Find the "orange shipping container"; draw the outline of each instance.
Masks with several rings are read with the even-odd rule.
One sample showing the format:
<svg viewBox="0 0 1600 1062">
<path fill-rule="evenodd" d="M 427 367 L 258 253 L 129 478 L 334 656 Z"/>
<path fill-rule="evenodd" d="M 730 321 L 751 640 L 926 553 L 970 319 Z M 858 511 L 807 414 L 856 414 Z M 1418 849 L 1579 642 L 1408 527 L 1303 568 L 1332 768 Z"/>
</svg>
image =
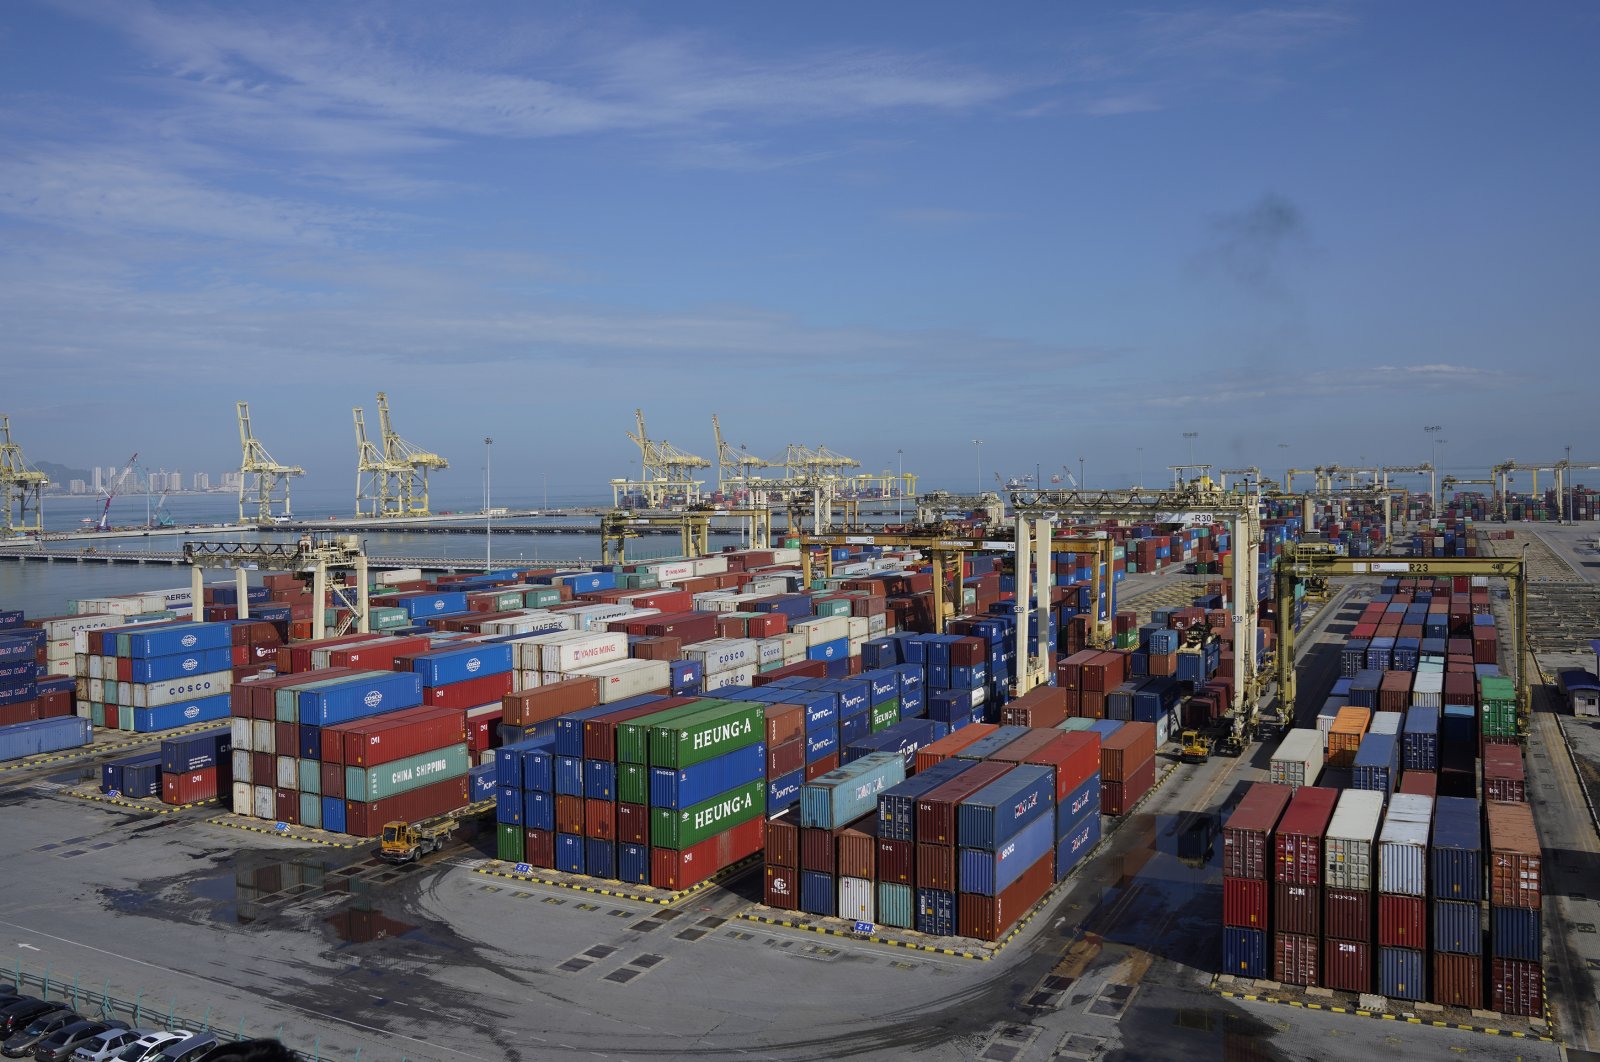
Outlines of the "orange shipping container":
<svg viewBox="0 0 1600 1062">
<path fill-rule="evenodd" d="M 1327 763 L 1332 766 L 1352 766 L 1358 748 L 1370 725 L 1371 711 L 1365 707 L 1347 706 L 1340 709 L 1333 723 L 1328 736 Z"/>
</svg>

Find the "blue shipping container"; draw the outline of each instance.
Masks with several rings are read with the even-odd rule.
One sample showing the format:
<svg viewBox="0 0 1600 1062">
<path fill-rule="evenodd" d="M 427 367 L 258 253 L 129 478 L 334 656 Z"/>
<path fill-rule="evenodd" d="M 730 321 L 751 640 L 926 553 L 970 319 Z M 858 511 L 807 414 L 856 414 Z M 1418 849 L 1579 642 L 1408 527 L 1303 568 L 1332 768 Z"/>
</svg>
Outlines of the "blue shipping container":
<svg viewBox="0 0 1600 1062">
<path fill-rule="evenodd" d="M 650 770 L 650 806 L 680 809 L 695 805 L 764 777 L 767 759 L 766 742 L 758 742 L 683 769 L 656 767 Z"/>
<path fill-rule="evenodd" d="M 1023 763 L 988 785 L 966 797 L 957 807 L 957 843 L 962 847 L 994 851 L 1036 819 L 1053 816 L 1054 798 L 1054 771 L 1048 767 Z"/>
<path fill-rule="evenodd" d="M 950 731 L 948 725 L 935 720 L 916 719 L 901 721 L 859 739 L 846 746 L 842 758 L 842 763 L 849 763 L 873 752 L 886 751 L 898 753 L 905 762 L 908 773 L 913 769 L 917 750 L 940 739 Z"/>
<path fill-rule="evenodd" d="M 1435 772 L 1439 767 L 1439 738 L 1440 712 L 1438 708 L 1412 705 L 1405 715 L 1402 739 L 1402 767 L 1408 771 Z"/>
<path fill-rule="evenodd" d="M 560 795 L 579 797 L 584 797 L 583 770 L 583 758 L 575 756 L 560 755 L 555 757 L 554 792 Z"/>
<path fill-rule="evenodd" d="M 138 733 L 149 733 L 173 729 L 192 724 L 230 718 L 231 710 L 231 698 L 228 693 L 189 702 L 180 702 L 153 709 L 134 709 L 133 730 Z"/>
<path fill-rule="evenodd" d="M 1102 819 L 1097 812 L 1086 817 L 1066 835 L 1057 840 L 1055 863 L 1055 880 L 1059 882 L 1065 879 L 1088 852 L 1094 849 L 1102 838 Z"/>
<path fill-rule="evenodd" d="M 1056 827 L 1056 837 L 1061 838 L 1081 824 L 1088 817 L 1098 818 L 1100 811 L 1101 776 L 1098 770 L 1082 783 L 1055 809 Z"/>
<path fill-rule="evenodd" d="M 837 751 L 839 747 L 839 736 L 837 728 L 831 725 L 825 729 L 808 730 L 806 737 L 806 763 L 812 763 Z"/>
<path fill-rule="evenodd" d="M 916 804 L 920 797 L 976 765 L 976 761 L 949 758 L 915 775 L 881 793 L 878 800 L 878 836 L 885 840 L 911 841 L 915 839 Z"/>
<path fill-rule="evenodd" d="M 962 847 L 958 852 L 958 879 L 960 891 L 989 896 L 997 895 L 1037 862 L 1052 852 L 1054 845 L 1054 821 L 1047 816 L 1035 819 L 993 850 Z"/>
<path fill-rule="evenodd" d="M 522 813 L 521 821 L 525 828 L 555 832 L 554 808 L 555 804 L 554 794 L 546 791 L 533 791 L 519 790 Z"/>
<path fill-rule="evenodd" d="M 1436 951 L 1481 956 L 1483 948 L 1482 905 L 1478 903 L 1471 903 L 1440 899 L 1433 901 L 1433 946 Z"/>
<path fill-rule="evenodd" d="M 428 617 L 463 613 L 468 611 L 467 597 L 465 593 L 448 592 L 444 593 L 421 594 L 401 599 L 400 605 L 412 620 Z"/>
<path fill-rule="evenodd" d="M 769 817 L 798 804 L 800 799 L 800 791 L 804 781 L 804 769 L 768 781 L 767 812 Z"/>
<path fill-rule="evenodd" d="M 1394 999 L 1421 1001 L 1426 999 L 1426 956 L 1423 951 L 1411 949 L 1385 947 L 1380 949 L 1379 964 L 1379 993 Z"/>
<path fill-rule="evenodd" d="M 1391 793 L 1396 788 L 1400 771 L 1400 749 L 1398 735 L 1369 733 L 1361 739 L 1353 765 L 1353 789 Z"/>
<path fill-rule="evenodd" d="M 498 787 L 495 783 L 495 764 L 489 763 L 469 768 L 469 800 L 474 804 L 495 798 Z"/>
<path fill-rule="evenodd" d="M 156 753 L 134 755 L 112 760 L 102 764 L 100 792 L 110 794 L 122 794 L 127 791 L 125 771 L 128 767 L 147 766 L 160 763 L 160 755 Z"/>
<path fill-rule="evenodd" d="M 646 845 L 630 843 L 623 843 L 618 846 L 618 879 L 625 882 L 642 885 L 648 884 L 651 866 L 650 848 Z"/>
<path fill-rule="evenodd" d="M 956 757 L 972 760 L 980 760 L 985 759 L 1002 749 L 1007 745 L 1028 733 L 1028 728 L 1017 726 L 1001 726 L 993 732 L 952 755 Z"/>
<path fill-rule="evenodd" d="M 136 659 L 144 659 L 216 649 L 228 650 L 232 644 L 232 628 L 230 624 L 218 623 L 183 623 L 154 627 L 150 630 L 119 636 L 119 640 L 127 638 L 127 655 Z"/>
<path fill-rule="evenodd" d="M 583 836 L 561 833 L 556 835 L 555 857 L 556 869 L 570 873 L 584 874 L 586 865 L 585 859 L 586 851 Z"/>
<path fill-rule="evenodd" d="M 523 794 L 521 790 L 502 786 L 496 786 L 496 822 L 511 825 L 520 825 L 524 821 L 523 802 Z"/>
<path fill-rule="evenodd" d="M 201 733 L 169 738 L 162 741 L 159 753 L 164 773 L 175 773 L 201 770 L 228 761 L 231 753 L 231 727 L 205 731 Z"/>
<path fill-rule="evenodd" d="M 337 833 L 345 833 L 347 826 L 347 809 L 346 802 L 341 799 L 325 797 L 320 797 L 321 809 L 324 830 Z"/>
<path fill-rule="evenodd" d="M 895 753 L 875 753 L 824 775 L 801 787 L 801 826 L 828 829 L 838 828 L 874 810 L 880 793 L 903 781 L 906 777 L 904 761 Z"/>
<path fill-rule="evenodd" d="M 490 675 L 507 673 L 513 669 L 511 644 L 476 643 L 465 648 L 436 651 L 414 658 L 411 670 L 422 676 L 423 685 L 429 688 L 462 682 Z"/>
<path fill-rule="evenodd" d="M 130 662 L 130 681 L 139 684 L 166 681 L 192 675 L 214 674 L 231 668 L 231 649 L 221 648 L 134 660 Z"/>
<path fill-rule="evenodd" d="M 583 763 L 583 795 L 590 799 L 615 801 L 617 777 L 617 765 L 607 760 L 585 759 Z"/>
<path fill-rule="evenodd" d="M 956 896 L 954 892 L 935 889 L 917 889 L 917 905 L 916 930 L 922 933 L 937 936 L 950 936 L 956 933 Z"/>
<path fill-rule="evenodd" d="M 585 873 L 593 878 L 616 879 L 616 847 L 612 841 L 598 838 L 585 838 Z"/>
<path fill-rule="evenodd" d="M 327 726 L 422 705 L 422 677 L 414 673 L 372 672 L 357 678 L 330 686 L 302 691 L 297 696 L 297 722 Z"/>
<path fill-rule="evenodd" d="M 1223 970 L 1235 976 L 1262 979 L 1268 977 L 1270 972 L 1267 960 L 1266 931 L 1256 929 L 1225 927 L 1223 931 Z"/>
<path fill-rule="evenodd" d="M 1431 895 L 1443 899 L 1474 902 L 1485 900 L 1485 868 L 1482 851 L 1482 813 L 1478 800 L 1459 797 L 1439 797 L 1434 803 L 1434 819 L 1430 855 Z"/>
<path fill-rule="evenodd" d="M 803 870 L 800 874 L 800 909 L 808 913 L 832 917 L 836 912 L 836 896 L 835 879 L 832 875 L 822 872 Z"/>
<path fill-rule="evenodd" d="M 1508 908 L 1493 906 L 1490 910 L 1492 957 L 1535 962 L 1542 962 L 1542 918 L 1540 909 Z"/>
</svg>

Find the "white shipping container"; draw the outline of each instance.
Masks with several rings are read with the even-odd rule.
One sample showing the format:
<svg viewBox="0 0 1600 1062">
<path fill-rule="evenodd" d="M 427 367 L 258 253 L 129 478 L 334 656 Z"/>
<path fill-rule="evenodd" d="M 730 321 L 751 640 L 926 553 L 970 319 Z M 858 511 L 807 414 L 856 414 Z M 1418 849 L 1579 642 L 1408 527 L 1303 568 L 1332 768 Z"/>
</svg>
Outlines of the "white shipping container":
<svg viewBox="0 0 1600 1062">
<path fill-rule="evenodd" d="M 230 717 L 230 724 L 231 737 L 230 744 L 232 749 L 237 750 L 251 751 L 253 747 L 253 719 L 237 717 Z"/>
<path fill-rule="evenodd" d="M 861 638 L 853 638 L 848 641 L 848 651 L 847 655 L 851 657 L 858 657 L 862 656 L 867 638 L 863 637 Z"/>
<path fill-rule="evenodd" d="M 665 689 L 670 685 L 670 669 L 667 661 L 622 659 L 586 668 L 576 674 L 598 678 L 600 687 L 600 703 L 605 704 Z"/>
<path fill-rule="evenodd" d="M 96 655 L 89 655 L 85 654 L 83 658 L 84 666 L 83 674 L 91 679 L 98 680 L 102 678 L 102 665 L 103 657 Z"/>
<path fill-rule="evenodd" d="M 1326 887 L 1364 891 L 1371 891 L 1374 846 L 1383 810 L 1384 794 L 1376 791 L 1346 790 L 1341 795 L 1325 835 L 1324 856 L 1324 883 Z"/>
<path fill-rule="evenodd" d="M 1442 709 L 1443 666 L 1441 663 L 1437 672 L 1431 668 L 1426 671 L 1421 670 L 1414 676 L 1411 700 L 1413 705 Z"/>
<path fill-rule="evenodd" d="M 792 623 L 790 628 L 805 635 L 808 647 L 843 638 L 849 638 L 849 625 L 846 617 L 815 617 Z"/>
<path fill-rule="evenodd" d="M 564 611 L 575 619 L 578 630 L 587 631 L 604 630 L 606 624 L 616 618 L 625 615 L 631 610 L 625 606 L 609 604 L 580 605 Z"/>
<path fill-rule="evenodd" d="M 483 632 L 496 635 L 549 633 L 574 630 L 578 619 L 565 612 L 554 612 L 546 610 L 527 610 L 514 617 L 488 621 L 482 625 Z"/>
<path fill-rule="evenodd" d="M 869 638 L 875 638 L 883 636 L 887 632 L 888 622 L 888 614 L 878 614 L 867 617 Z"/>
<path fill-rule="evenodd" d="M 703 672 L 707 676 L 724 671 L 758 663 L 759 656 L 759 642 L 753 639 L 715 638 L 685 646 L 681 657 L 701 663 Z"/>
<path fill-rule="evenodd" d="M 1289 731 L 1272 755 L 1270 762 L 1270 781 L 1296 789 L 1303 786 L 1314 786 L 1324 761 L 1324 736 L 1317 729 L 1297 728 Z"/>
<path fill-rule="evenodd" d="M 275 760 L 277 789 L 297 790 L 299 780 L 298 761 L 293 755 L 278 755 Z"/>
<path fill-rule="evenodd" d="M 38 625 L 45 633 L 46 640 L 51 642 L 64 641 L 71 643 L 78 633 L 121 625 L 121 618 L 112 614 L 98 613 L 96 614 L 77 614 L 61 617 L 38 620 Z M 86 643 L 83 651 L 87 651 Z"/>
<path fill-rule="evenodd" d="M 236 781 L 232 783 L 231 794 L 231 809 L 234 814 L 251 818 L 253 810 L 252 796 L 254 787 L 246 781 Z"/>
<path fill-rule="evenodd" d="M 788 579 L 764 575 L 752 579 L 746 584 L 746 588 L 751 594 L 763 597 L 779 595 L 788 592 L 790 583 Z"/>
<path fill-rule="evenodd" d="M 520 691 L 535 688 L 541 685 L 541 672 L 535 669 L 525 669 L 519 668 L 514 671 L 513 680 L 513 691 Z"/>
<path fill-rule="evenodd" d="M 861 576 L 871 574 L 872 568 L 869 563 L 861 562 L 849 562 L 845 563 L 834 563 L 833 568 L 833 578 L 836 580 Z"/>
<path fill-rule="evenodd" d="M 253 763 L 251 751 L 235 746 L 231 752 L 231 775 L 236 784 L 240 782 L 248 783 L 252 781 L 252 771 Z"/>
<path fill-rule="evenodd" d="M 865 879 L 843 876 L 839 879 L 838 916 L 846 920 L 869 923 L 875 923 L 875 882 Z"/>
<path fill-rule="evenodd" d="M 783 664 L 783 640 L 778 637 L 757 640 L 757 666 L 764 668 L 770 665 Z"/>
<path fill-rule="evenodd" d="M 692 562 L 686 561 L 677 561 L 654 564 L 647 566 L 645 570 L 655 576 L 658 582 L 663 585 L 695 577 L 695 568 Z"/>
<path fill-rule="evenodd" d="M 542 646 L 540 665 L 542 671 L 565 672 L 589 668 L 599 664 L 628 659 L 627 635 L 620 633 L 573 632 L 569 634 L 556 636 Z"/>
<path fill-rule="evenodd" d="M 1348 699 L 1344 697 L 1328 697 L 1319 712 L 1316 722 L 1317 729 L 1321 734 L 1325 746 L 1330 731 L 1339 710 L 1348 705 Z"/>
<path fill-rule="evenodd" d="M 275 725 L 273 720 L 250 720 L 252 734 L 249 746 L 250 750 L 255 752 L 272 753 L 276 752 L 275 743 Z"/>
<path fill-rule="evenodd" d="M 806 659 L 807 639 L 804 632 L 788 631 L 781 635 L 777 636 L 783 647 L 783 663 L 788 664 L 800 662 Z"/>
<path fill-rule="evenodd" d="M 713 674 L 709 674 L 704 677 L 702 687 L 703 691 L 708 694 L 715 690 L 727 686 L 746 685 L 752 685 L 755 677 L 758 672 L 755 665 L 751 664 Z"/>
<path fill-rule="evenodd" d="M 797 548 L 780 547 L 772 550 L 775 565 L 797 565 L 801 563 L 801 550 Z"/>
<path fill-rule="evenodd" d="M 556 631 L 520 637 L 510 643 L 513 647 L 513 665 L 518 669 L 538 670 L 542 668 L 543 646 L 561 638 L 568 637 L 574 632 L 566 631 Z"/>
<path fill-rule="evenodd" d="M 1404 713 L 1392 712 L 1376 712 L 1372 717 L 1368 732 L 1373 734 L 1388 735 L 1399 735 Z"/>
<path fill-rule="evenodd" d="M 275 789 L 269 786 L 261 785 L 254 785 L 253 790 L 251 811 L 254 817 L 266 820 L 275 820 L 276 814 Z"/>
<path fill-rule="evenodd" d="M 738 611 L 737 600 L 738 595 L 731 591 L 719 590 L 703 592 L 693 595 L 692 604 L 695 611 L 701 611 L 725 613 Z"/>
<path fill-rule="evenodd" d="M 1433 798 L 1424 795 L 1397 793 L 1390 797 L 1388 807 L 1379 837 L 1379 891 L 1402 895 L 1425 896 L 1428 877 L 1428 847 L 1433 804 Z"/>
<path fill-rule="evenodd" d="M 230 670 L 147 684 L 118 683 L 119 704 L 131 704 L 136 707 L 152 708 L 187 700 L 198 700 L 229 692 L 232 687 L 233 676 Z M 129 687 L 131 699 L 123 699 L 123 687 Z"/>
<path fill-rule="evenodd" d="M 728 562 L 725 556 L 707 556 L 695 558 L 691 561 L 695 577 L 704 577 L 728 573 Z"/>
<path fill-rule="evenodd" d="M 387 585 L 392 585 L 400 583 L 417 581 L 423 578 L 422 570 L 417 568 L 405 568 L 379 571 L 374 574 L 375 581 L 380 584 Z"/>
</svg>

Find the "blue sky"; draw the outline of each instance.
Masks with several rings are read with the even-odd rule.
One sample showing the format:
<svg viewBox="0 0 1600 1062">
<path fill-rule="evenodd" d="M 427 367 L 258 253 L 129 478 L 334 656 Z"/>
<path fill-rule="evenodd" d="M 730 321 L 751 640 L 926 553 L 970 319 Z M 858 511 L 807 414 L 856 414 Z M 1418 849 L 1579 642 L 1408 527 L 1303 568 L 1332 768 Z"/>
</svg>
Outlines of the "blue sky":
<svg viewBox="0 0 1600 1062">
<path fill-rule="evenodd" d="M 1600 453 L 1591 410 L 1600 300 L 1594 297 L 1599 11 L 1581 3 L 1288 3 L 1275 6 L 1016 4 L 159 4 L 9 3 L 0 14 L 0 404 L 31 457 L 72 464 L 119 463 L 136 448 L 151 465 L 220 469 L 238 461 L 233 401 L 247 398 L 267 447 L 332 489 L 354 478 L 349 408 L 388 390 L 402 434 L 455 460 L 441 483 L 479 483 L 483 433 L 496 436 L 495 483 L 506 490 L 598 483 L 636 467 L 631 410 L 643 406 L 653 434 L 710 457 L 713 411 L 732 440 L 765 455 L 820 442 L 882 469 L 904 448 L 907 469 L 954 488 L 983 477 L 1085 462 L 1091 484 L 1122 484 L 1187 455 L 1184 431 L 1199 431 L 1195 457 L 1225 465 L 1427 460 L 1426 424 L 1442 424 L 1447 467 Z"/>
</svg>

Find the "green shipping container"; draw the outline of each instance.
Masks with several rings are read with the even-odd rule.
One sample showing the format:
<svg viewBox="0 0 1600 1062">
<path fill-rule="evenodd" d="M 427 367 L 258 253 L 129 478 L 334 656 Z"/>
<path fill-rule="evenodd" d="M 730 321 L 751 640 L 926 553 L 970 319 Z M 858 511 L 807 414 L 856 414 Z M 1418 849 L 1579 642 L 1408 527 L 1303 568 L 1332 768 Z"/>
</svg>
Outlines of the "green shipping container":
<svg viewBox="0 0 1600 1062">
<path fill-rule="evenodd" d="M 497 835 L 497 858 L 505 862 L 520 863 L 525 860 L 525 834 L 522 825 L 499 823 Z"/>
<path fill-rule="evenodd" d="M 524 604 L 525 591 L 501 591 L 496 594 L 494 611 L 514 611 L 522 609 Z"/>
<path fill-rule="evenodd" d="M 681 850 L 764 814 L 767 784 L 764 778 L 682 810 L 655 807 L 651 812 L 651 846 L 659 848 Z"/>
<path fill-rule="evenodd" d="M 820 601 L 815 605 L 817 617 L 835 617 L 842 616 L 847 617 L 851 615 L 851 602 L 843 600 Z"/>
<path fill-rule="evenodd" d="M 553 587 L 526 590 L 523 594 L 523 605 L 528 608 L 542 608 L 552 605 L 559 604 L 561 600 L 559 590 Z"/>
<path fill-rule="evenodd" d="M 305 794 L 321 795 L 321 760 L 299 759 L 298 764 L 299 791 Z"/>
<path fill-rule="evenodd" d="M 1054 729 L 1070 732 L 1091 730 L 1096 720 L 1088 718 L 1073 717 L 1066 720 Z"/>
<path fill-rule="evenodd" d="M 646 572 L 628 573 L 624 578 L 624 588 L 646 590 L 660 588 L 659 580 L 654 574 Z"/>
<path fill-rule="evenodd" d="M 370 802 L 466 774 L 470 764 L 466 742 L 369 768 L 347 767 L 345 775 L 345 799 L 354 802 Z"/>
<path fill-rule="evenodd" d="M 388 607 L 376 607 L 369 610 L 370 626 L 373 631 L 390 630 L 409 626 L 411 621 L 404 608 Z"/>
<path fill-rule="evenodd" d="M 639 763 L 619 763 L 618 767 L 617 798 L 619 803 L 649 804 L 649 768 Z"/>
<path fill-rule="evenodd" d="M 876 919 L 880 924 L 901 928 L 913 928 L 915 924 L 915 897 L 913 888 L 909 885 L 889 882 L 881 882 L 877 889 Z"/>
<path fill-rule="evenodd" d="M 90 718 L 92 726 L 99 728 L 104 728 L 104 704 L 101 702 L 92 702 L 90 705 Z"/>
<path fill-rule="evenodd" d="M 878 732 L 899 721 L 899 698 L 894 698 L 879 705 L 875 705 L 870 708 L 872 732 Z"/>
<path fill-rule="evenodd" d="M 650 728 L 650 765 L 655 767 L 685 768 L 763 740 L 765 733 L 765 704 L 754 702 L 722 702 L 713 708 Z"/>
<path fill-rule="evenodd" d="M 652 725 L 686 717 L 729 702 L 706 698 L 620 723 L 615 727 L 618 763 L 648 764 L 649 733 Z"/>
</svg>

